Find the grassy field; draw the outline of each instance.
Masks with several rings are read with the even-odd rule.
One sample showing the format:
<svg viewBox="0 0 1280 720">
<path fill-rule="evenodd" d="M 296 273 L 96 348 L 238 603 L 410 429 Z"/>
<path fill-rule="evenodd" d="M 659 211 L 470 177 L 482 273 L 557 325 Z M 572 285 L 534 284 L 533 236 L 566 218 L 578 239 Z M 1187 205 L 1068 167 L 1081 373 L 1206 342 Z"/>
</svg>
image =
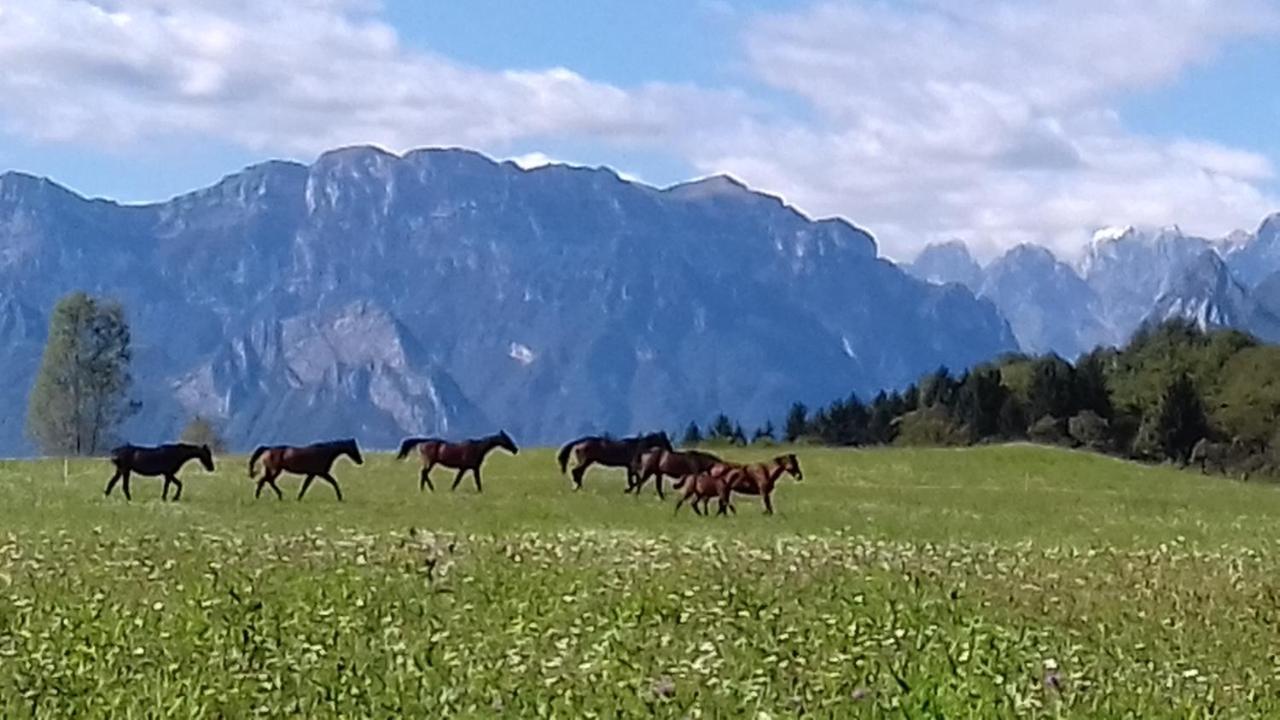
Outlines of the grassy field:
<svg viewBox="0 0 1280 720">
<path fill-rule="evenodd" d="M 577 494 L 558 473 L 549 450 L 491 458 L 482 496 L 468 482 L 452 494 L 442 470 L 434 493 L 418 493 L 415 466 L 373 454 L 362 468 L 341 460 L 336 471 L 348 501 L 338 504 L 327 486 L 315 485 L 304 501 L 254 500 L 242 457 L 226 458 L 212 475 L 190 464 L 182 503 L 161 503 L 159 481 L 135 479 L 133 503 L 102 498 L 107 462 L 30 462 L 0 464 L 0 716 L 239 717 L 726 717 L 1235 717 L 1280 715 L 1280 562 L 1275 557 L 1280 488 L 1231 482 L 1064 451 L 1016 446 L 958 450 L 799 451 L 806 479 L 781 481 L 775 517 L 763 517 L 756 499 L 739 498 L 737 518 L 701 518 L 652 496 L 624 497 L 620 472 L 592 470 Z"/>
</svg>

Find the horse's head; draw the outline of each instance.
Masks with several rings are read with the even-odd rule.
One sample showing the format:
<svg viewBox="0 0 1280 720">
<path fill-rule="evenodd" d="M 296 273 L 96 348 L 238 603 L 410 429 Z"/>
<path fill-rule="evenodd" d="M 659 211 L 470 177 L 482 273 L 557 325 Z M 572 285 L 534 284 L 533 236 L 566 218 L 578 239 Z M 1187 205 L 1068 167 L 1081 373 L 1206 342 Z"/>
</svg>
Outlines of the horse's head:
<svg viewBox="0 0 1280 720">
<path fill-rule="evenodd" d="M 792 453 L 775 458 L 775 462 L 786 472 L 792 476 L 798 481 L 803 480 L 803 473 L 796 455 Z"/>
<path fill-rule="evenodd" d="M 497 447 L 501 447 L 514 455 L 518 454 L 519 450 L 513 440 L 505 430 L 503 430 L 495 437 L 496 445 Z"/>
<path fill-rule="evenodd" d="M 204 468 L 209 472 L 213 472 L 215 468 L 211 450 L 208 444 L 203 444 L 197 450 L 197 457 Z"/>
<path fill-rule="evenodd" d="M 358 465 L 363 464 L 363 458 L 359 448 L 355 439 L 348 439 L 342 443 L 342 450 Z"/>
</svg>

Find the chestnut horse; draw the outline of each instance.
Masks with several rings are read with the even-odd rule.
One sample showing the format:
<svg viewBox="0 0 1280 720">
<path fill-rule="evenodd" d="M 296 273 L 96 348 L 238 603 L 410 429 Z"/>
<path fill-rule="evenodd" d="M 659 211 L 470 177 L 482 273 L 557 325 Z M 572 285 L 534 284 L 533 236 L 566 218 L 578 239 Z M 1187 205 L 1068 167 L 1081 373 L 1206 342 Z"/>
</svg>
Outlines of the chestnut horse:
<svg viewBox="0 0 1280 720">
<path fill-rule="evenodd" d="M 677 451 L 658 448 L 644 452 L 637 456 L 632 469 L 637 481 L 627 489 L 638 493 L 650 477 L 654 477 L 659 498 L 664 498 L 664 477 L 678 478 L 705 472 L 723 461 L 717 456 L 704 451 L 694 450 Z"/>
<path fill-rule="evenodd" d="M 665 431 L 619 439 L 615 439 L 605 436 L 586 436 L 567 443 L 560 450 L 557 456 L 562 474 L 566 472 L 570 455 L 574 456 L 576 463 L 571 473 L 576 490 L 581 489 L 584 472 L 593 464 L 598 464 L 608 467 L 623 467 L 627 470 L 628 492 L 634 484 L 634 471 L 633 466 L 638 455 L 651 448 L 673 449 Z"/>
<path fill-rule="evenodd" d="M 779 478 L 785 472 L 799 481 L 804 478 L 796 454 L 779 455 L 767 463 L 730 466 L 727 472 L 717 472 L 716 468 L 711 471 L 722 479 L 719 514 L 723 514 L 729 505 L 731 492 L 762 496 L 766 514 L 772 515 L 774 511 L 771 500 L 771 495 Z"/>
<path fill-rule="evenodd" d="M 696 514 L 707 515 L 710 499 L 721 497 L 726 478 L 725 474 L 717 475 L 707 471 L 697 473 L 683 476 L 672 486 L 678 490 L 684 488 L 684 494 L 677 503 L 675 510 L 676 515 L 684 503 L 692 498 L 691 506 Z M 730 501 L 726 507 L 736 515 L 736 509 Z M 724 506 L 722 505 L 719 514 L 723 514 Z M 698 509 L 701 501 L 703 509 Z"/>
<path fill-rule="evenodd" d="M 420 491 L 426 488 L 434 489 L 429 476 L 430 470 L 437 465 L 458 470 L 451 489 L 455 490 L 468 470 L 472 473 L 477 492 L 482 492 L 480 467 L 488 453 L 496 448 L 502 448 L 514 455 L 519 453 L 513 440 L 504 430 L 495 435 L 458 443 L 451 443 L 435 438 L 409 438 L 402 442 L 397 459 L 404 460 L 416 446 L 422 465 L 420 476 Z"/>
<path fill-rule="evenodd" d="M 330 472 L 333 464 L 339 456 L 346 454 L 358 465 L 363 464 L 363 458 L 354 439 L 317 443 L 305 446 L 259 446 L 249 460 L 249 478 L 255 478 L 257 460 L 262 456 L 264 473 L 257 483 L 255 498 L 259 498 L 264 486 L 268 485 L 276 492 L 278 499 L 282 499 L 282 493 L 275 481 L 282 471 L 305 476 L 298 497 L 301 501 L 315 477 L 320 477 L 332 486 L 339 501 L 343 499 L 341 491 L 336 480 Z"/>
<path fill-rule="evenodd" d="M 117 483 L 121 481 L 126 500 L 131 500 L 130 477 L 133 472 L 143 476 L 161 476 L 165 479 L 161 498 L 167 501 L 170 484 L 177 486 L 173 501 L 179 501 L 183 487 L 176 474 L 187 461 L 197 458 L 205 469 L 211 472 L 215 469 L 211 451 L 208 445 L 178 443 L 149 447 L 136 446 L 127 444 L 111 450 L 111 461 L 117 469 L 107 484 L 104 495 L 109 496 Z"/>
</svg>

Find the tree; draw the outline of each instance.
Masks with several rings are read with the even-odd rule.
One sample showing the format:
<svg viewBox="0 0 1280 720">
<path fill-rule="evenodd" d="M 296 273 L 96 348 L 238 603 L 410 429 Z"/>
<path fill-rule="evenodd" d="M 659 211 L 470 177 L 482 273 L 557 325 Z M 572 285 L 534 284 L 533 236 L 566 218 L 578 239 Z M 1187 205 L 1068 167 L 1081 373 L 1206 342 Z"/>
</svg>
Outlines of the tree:
<svg viewBox="0 0 1280 720">
<path fill-rule="evenodd" d="M 767 420 L 764 426 L 757 428 L 753 434 L 752 438 L 752 442 L 755 443 L 765 439 L 770 440 L 775 440 L 775 429 L 771 421 Z"/>
<path fill-rule="evenodd" d="M 1027 406 L 1028 417 L 1041 418 L 1046 416 L 1065 419 L 1075 414 L 1075 387 L 1074 370 L 1066 361 L 1055 355 L 1049 355 L 1038 359 L 1032 364 L 1030 382 L 1028 389 Z"/>
<path fill-rule="evenodd" d="M 731 437 L 732 443 L 745 446 L 747 443 L 747 439 L 743 428 L 740 423 L 735 423 Z"/>
<path fill-rule="evenodd" d="M 63 297 L 54 308 L 43 358 L 29 400 L 27 418 L 27 434 L 45 454 L 95 455 L 110 446 L 121 423 L 138 408 L 126 398 L 132 380 L 129 370 L 131 358 L 130 333 L 122 305 L 117 302 L 91 297 L 81 291 Z"/>
<path fill-rule="evenodd" d="M 792 443 L 808 433 L 808 409 L 803 403 L 797 402 L 792 405 L 789 411 L 785 422 L 784 431 L 784 438 L 786 442 Z"/>
<path fill-rule="evenodd" d="M 996 435 L 1000 429 L 1000 411 L 1009 393 L 1002 383 L 1000 371 L 993 367 L 983 367 L 974 370 L 966 374 L 957 392 L 955 412 L 956 419 L 966 427 L 970 435 L 971 440 L 975 441 Z"/>
<path fill-rule="evenodd" d="M 1008 393 L 1004 398 L 997 417 L 997 431 L 1000 436 L 1007 439 L 1025 438 L 1028 426 L 1025 410 L 1022 404 L 1014 394 Z"/>
<path fill-rule="evenodd" d="M 919 391 L 919 407 L 926 408 L 937 406 L 948 408 L 953 406 L 959 383 L 950 374 L 949 370 L 945 366 L 941 366 L 921 380 Z"/>
<path fill-rule="evenodd" d="M 724 413 L 719 413 L 713 421 L 708 433 L 710 438 L 720 440 L 732 440 L 734 436 L 734 425 L 730 418 Z"/>
<path fill-rule="evenodd" d="M 1167 386 L 1155 413 L 1155 434 L 1160 449 L 1166 458 L 1185 464 L 1195 443 L 1209 434 L 1208 423 L 1203 402 L 1194 383 L 1186 373 L 1179 373 Z"/>
<path fill-rule="evenodd" d="M 215 453 L 226 452 L 226 443 L 219 430 L 213 422 L 201 415 L 196 415 L 186 426 L 180 436 L 182 442 L 198 445 L 206 445 Z"/>
<path fill-rule="evenodd" d="M 685 430 L 683 436 L 681 443 L 682 446 L 694 446 L 703 442 L 703 435 L 699 427 L 696 422 L 691 421 Z"/>
<path fill-rule="evenodd" d="M 1099 349 L 1089 353 L 1080 358 L 1076 364 L 1074 376 L 1075 392 L 1075 403 L 1080 411 L 1090 411 L 1103 419 L 1111 418 L 1115 413 L 1110 397 L 1110 392 L 1106 375 L 1106 368 L 1103 354 L 1111 351 Z"/>
</svg>

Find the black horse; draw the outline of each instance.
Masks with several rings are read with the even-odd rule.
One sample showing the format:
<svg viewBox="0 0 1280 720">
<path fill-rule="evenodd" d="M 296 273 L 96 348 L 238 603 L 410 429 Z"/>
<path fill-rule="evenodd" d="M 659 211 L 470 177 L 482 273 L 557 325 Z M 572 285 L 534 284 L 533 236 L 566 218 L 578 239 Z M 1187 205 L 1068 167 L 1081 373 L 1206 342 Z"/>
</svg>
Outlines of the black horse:
<svg viewBox="0 0 1280 720">
<path fill-rule="evenodd" d="M 145 476 L 162 476 L 164 480 L 162 499 L 167 500 L 170 484 L 177 486 L 173 499 L 176 503 L 180 498 L 183 486 L 176 474 L 187 461 L 197 458 L 207 471 L 213 472 L 215 468 L 209 445 L 179 443 L 149 447 L 126 445 L 115 448 L 111 453 L 111 461 L 116 469 L 105 489 L 105 495 L 109 496 L 117 483 L 122 481 L 123 492 L 127 500 L 131 500 L 130 477 L 133 473 Z"/>
<path fill-rule="evenodd" d="M 627 493 L 635 485 L 636 459 L 643 452 L 652 448 L 673 449 L 666 432 L 659 432 L 619 439 L 602 436 L 588 436 L 577 439 L 563 446 L 558 453 L 559 464 L 562 474 L 568 470 L 568 462 L 571 455 L 577 460 L 571 472 L 576 489 L 581 489 L 584 472 L 594 463 L 609 467 L 624 467 L 627 473 Z"/>
</svg>

